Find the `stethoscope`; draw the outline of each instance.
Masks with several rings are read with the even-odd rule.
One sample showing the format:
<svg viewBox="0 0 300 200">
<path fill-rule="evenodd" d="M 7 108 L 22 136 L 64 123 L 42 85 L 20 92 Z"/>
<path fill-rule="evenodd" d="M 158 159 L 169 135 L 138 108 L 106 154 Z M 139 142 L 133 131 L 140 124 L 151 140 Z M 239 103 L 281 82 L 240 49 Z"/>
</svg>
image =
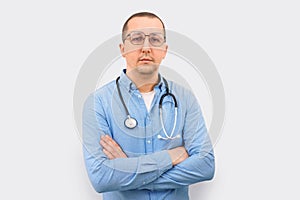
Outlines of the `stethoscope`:
<svg viewBox="0 0 300 200">
<path fill-rule="evenodd" d="M 169 89 L 167 81 L 162 77 L 163 80 L 166 86 L 166 93 L 161 96 L 159 103 L 159 110 L 160 120 L 165 137 L 158 135 L 158 139 L 168 140 L 170 140 L 182 137 L 179 134 L 173 137 L 173 136 L 177 122 L 177 101 L 175 97 L 172 93 L 169 92 Z M 171 134 L 167 134 L 163 121 L 163 114 L 162 107 L 163 99 L 167 96 L 171 96 L 174 102 L 175 106 L 174 122 Z M 136 119 L 130 116 L 129 112 L 122 96 L 118 82 L 120 78 L 119 76 L 116 80 L 116 83 L 119 97 L 122 103 L 126 113 L 127 117 L 124 121 L 124 124 L 126 128 L 132 129 L 136 127 L 137 125 L 138 124 Z"/>
</svg>

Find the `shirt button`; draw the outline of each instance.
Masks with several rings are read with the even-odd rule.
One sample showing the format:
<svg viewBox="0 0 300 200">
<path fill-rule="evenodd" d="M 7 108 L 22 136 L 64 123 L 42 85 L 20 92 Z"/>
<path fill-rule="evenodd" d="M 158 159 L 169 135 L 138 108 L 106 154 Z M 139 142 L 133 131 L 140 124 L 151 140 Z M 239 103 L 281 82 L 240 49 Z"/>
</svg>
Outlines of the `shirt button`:
<svg viewBox="0 0 300 200">
<path fill-rule="evenodd" d="M 143 182 L 143 186 L 144 185 L 147 183 Z"/>
<path fill-rule="evenodd" d="M 147 140 L 147 143 L 150 144 L 152 142 L 149 140 Z"/>
<path fill-rule="evenodd" d="M 138 98 L 141 98 L 141 95 L 138 95 Z"/>
</svg>

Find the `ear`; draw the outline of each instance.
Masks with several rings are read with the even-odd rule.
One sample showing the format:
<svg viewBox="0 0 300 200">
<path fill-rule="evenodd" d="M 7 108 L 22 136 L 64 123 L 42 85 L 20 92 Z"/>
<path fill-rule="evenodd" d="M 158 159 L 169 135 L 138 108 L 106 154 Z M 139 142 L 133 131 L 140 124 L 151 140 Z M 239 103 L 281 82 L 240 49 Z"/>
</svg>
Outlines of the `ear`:
<svg viewBox="0 0 300 200">
<path fill-rule="evenodd" d="M 124 44 L 122 43 L 120 44 L 119 45 L 120 51 L 123 57 L 124 57 L 124 51 L 125 53 L 124 48 Z"/>
<path fill-rule="evenodd" d="M 163 59 L 164 59 L 167 53 L 168 47 L 167 43 L 165 46 Z"/>
</svg>

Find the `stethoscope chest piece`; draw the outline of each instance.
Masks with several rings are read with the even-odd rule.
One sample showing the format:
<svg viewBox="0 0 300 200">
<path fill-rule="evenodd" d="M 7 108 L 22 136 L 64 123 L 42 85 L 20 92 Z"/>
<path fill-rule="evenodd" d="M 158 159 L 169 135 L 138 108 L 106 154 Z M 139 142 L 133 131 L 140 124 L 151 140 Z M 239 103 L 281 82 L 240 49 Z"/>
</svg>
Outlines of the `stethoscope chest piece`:
<svg viewBox="0 0 300 200">
<path fill-rule="evenodd" d="M 124 120 L 124 124 L 127 128 L 132 129 L 136 127 L 137 125 L 137 120 L 136 119 L 129 116 Z"/>
<path fill-rule="evenodd" d="M 167 81 L 163 78 L 163 80 L 166 86 L 166 93 L 162 95 L 159 101 L 159 111 L 160 119 L 165 137 L 158 135 L 158 139 L 170 140 L 178 138 L 180 138 L 180 135 L 173 136 L 175 130 L 177 119 L 177 101 L 175 97 L 172 93 L 169 92 L 169 89 Z M 174 124 L 172 129 L 171 134 L 168 134 L 165 129 L 165 127 L 163 121 L 163 116 L 162 118 L 163 113 L 162 109 L 163 99 L 167 96 L 171 96 L 173 99 L 175 106 Z M 137 125 L 138 124 L 136 119 L 131 117 L 128 110 L 121 93 L 118 81 L 120 78 L 119 76 L 116 80 L 116 83 L 119 96 L 124 108 L 127 115 L 127 117 L 124 121 L 124 124 L 127 128 L 132 129 L 136 127 Z"/>
</svg>

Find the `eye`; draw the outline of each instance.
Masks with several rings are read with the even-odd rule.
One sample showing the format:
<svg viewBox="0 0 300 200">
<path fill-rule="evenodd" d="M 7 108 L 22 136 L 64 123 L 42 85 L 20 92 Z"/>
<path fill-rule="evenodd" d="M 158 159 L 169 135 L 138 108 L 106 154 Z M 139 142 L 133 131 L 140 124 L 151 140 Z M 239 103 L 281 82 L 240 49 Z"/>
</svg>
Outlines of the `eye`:
<svg viewBox="0 0 300 200">
<path fill-rule="evenodd" d="M 134 44 L 142 44 L 145 38 L 144 34 L 139 32 L 132 32 L 131 37 L 131 42 Z"/>
<path fill-rule="evenodd" d="M 137 42 L 141 42 L 145 39 L 141 36 L 133 36 L 132 38 L 131 36 L 131 41 L 134 42 L 139 43 Z"/>
<path fill-rule="evenodd" d="M 151 35 L 150 40 L 151 43 L 157 45 L 161 44 L 162 42 L 163 44 L 163 38 L 158 35 Z"/>
</svg>

